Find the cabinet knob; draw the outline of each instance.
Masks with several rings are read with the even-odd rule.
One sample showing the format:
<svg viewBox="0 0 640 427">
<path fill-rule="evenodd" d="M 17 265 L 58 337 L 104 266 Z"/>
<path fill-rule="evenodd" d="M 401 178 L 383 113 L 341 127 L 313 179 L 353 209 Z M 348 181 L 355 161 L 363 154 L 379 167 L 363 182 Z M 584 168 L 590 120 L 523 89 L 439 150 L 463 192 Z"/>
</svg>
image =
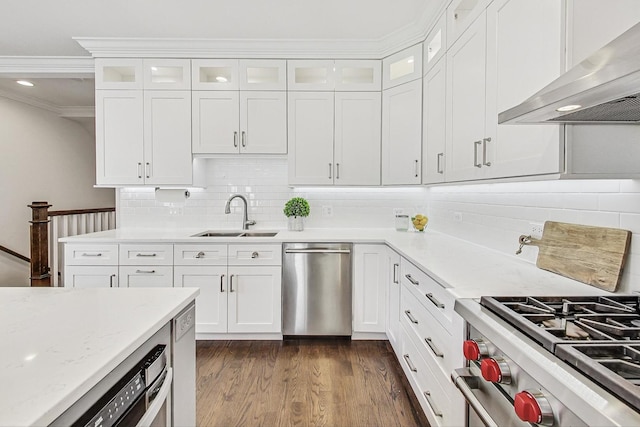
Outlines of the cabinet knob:
<svg viewBox="0 0 640 427">
<path fill-rule="evenodd" d="M 251 256 L 252 259 L 258 258 L 259 257 L 259 253 L 256 251 L 254 251 Z"/>
<path fill-rule="evenodd" d="M 205 253 L 202 251 L 201 251 L 194 257 L 200 259 L 205 257 Z"/>
</svg>

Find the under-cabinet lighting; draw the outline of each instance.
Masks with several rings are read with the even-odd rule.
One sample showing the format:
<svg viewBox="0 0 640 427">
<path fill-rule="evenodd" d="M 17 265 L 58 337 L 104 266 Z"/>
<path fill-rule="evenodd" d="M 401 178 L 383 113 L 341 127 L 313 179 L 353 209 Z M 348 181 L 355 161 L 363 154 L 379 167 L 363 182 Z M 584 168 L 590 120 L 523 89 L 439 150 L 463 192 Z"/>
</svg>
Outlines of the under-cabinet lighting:
<svg viewBox="0 0 640 427">
<path fill-rule="evenodd" d="M 21 85 L 24 86 L 28 87 L 32 87 L 35 85 L 31 82 L 26 80 L 17 80 L 16 83 Z"/>
<path fill-rule="evenodd" d="M 217 76 L 216 79 L 216 81 L 221 82 L 221 83 L 228 82 L 228 79 L 226 77 L 222 76 Z"/>
<path fill-rule="evenodd" d="M 575 104 L 577 105 L 568 105 L 557 108 L 556 111 L 561 112 L 566 112 L 575 110 L 580 108 L 583 106 Z"/>
</svg>

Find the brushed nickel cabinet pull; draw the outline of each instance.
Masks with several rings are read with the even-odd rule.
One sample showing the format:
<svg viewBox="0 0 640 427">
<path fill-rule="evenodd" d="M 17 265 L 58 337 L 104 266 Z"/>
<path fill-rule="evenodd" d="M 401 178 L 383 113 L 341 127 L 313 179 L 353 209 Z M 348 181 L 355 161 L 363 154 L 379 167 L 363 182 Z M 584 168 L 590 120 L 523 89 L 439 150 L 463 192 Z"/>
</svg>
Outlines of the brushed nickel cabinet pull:
<svg viewBox="0 0 640 427">
<path fill-rule="evenodd" d="M 247 132 L 243 131 L 241 133 L 241 143 L 243 148 L 246 147 L 246 133 Z"/>
<path fill-rule="evenodd" d="M 399 282 L 398 276 L 398 272 L 399 264 L 394 263 L 393 266 L 393 283 L 398 284 Z"/>
<path fill-rule="evenodd" d="M 102 253 L 97 253 L 93 254 L 89 253 L 84 253 L 80 256 L 87 257 L 101 257 L 102 255 Z"/>
<path fill-rule="evenodd" d="M 405 310 L 405 313 L 406 315 L 412 323 L 417 324 L 418 324 L 418 322 L 412 315 L 410 311 L 411 310 Z"/>
<path fill-rule="evenodd" d="M 224 289 L 224 279 L 225 275 L 223 273 L 220 278 L 220 291 L 221 293 L 225 292 Z"/>
<path fill-rule="evenodd" d="M 136 273 L 139 274 L 153 274 L 157 271 L 153 270 L 136 270 Z"/>
<path fill-rule="evenodd" d="M 409 355 L 410 354 L 404 354 L 403 357 L 412 372 L 417 372 L 417 370 L 410 360 Z"/>
<path fill-rule="evenodd" d="M 332 179 L 332 163 L 327 164 L 329 165 L 329 179 Z"/>
<path fill-rule="evenodd" d="M 417 178 L 419 175 L 419 160 L 415 160 L 415 177 Z"/>
<path fill-rule="evenodd" d="M 406 274 L 405 276 L 413 285 L 418 286 L 419 286 L 419 281 L 416 280 L 412 278 L 413 277 L 409 274 Z"/>
<path fill-rule="evenodd" d="M 487 138 L 484 138 L 482 144 L 483 142 L 483 161 L 482 165 L 490 167 L 491 166 L 491 162 L 487 161 L 487 143 L 492 141 L 490 137 Z"/>
<path fill-rule="evenodd" d="M 143 177 L 142 174 L 142 163 L 140 162 L 137 163 L 138 174 L 138 178 L 141 179 Z"/>
<path fill-rule="evenodd" d="M 259 257 L 259 253 L 257 251 L 254 251 L 253 253 L 252 251 L 251 258 L 254 259 Z"/>
<path fill-rule="evenodd" d="M 233 287 L 233 281 L 234 275 L 231 275 L 230 278 L 230 288 L 229 292 L 234 292 Z"/>
<path fill-rule="evenodd" d="M 427 337 L 426 339 L 425 337 L 425 341 L 429 347 L 436 357 L 444 358 L 444 354 L 437 348 L 433 342 L 431 337 Z"/>
<path fill-rule="evenodd" d="M 195 257 L 195 258 L 200 259 L 205 257 L 205 253 L 202 251 L 200 251 Z"/>
<path fill-rule="evenodd" d="M 340 179 L 339 174 L 340 176 L 340 164 L 338 163 L 336 163 L 336 179 Z"/>
<path fill-rule="evenodd" d="M 238 132 L 236 131 L 234 131 L 233 142 L 234 147 L 238 148 L 238 141 L 237 136 L 238 138 Z"/>
<path fill-rule="evenodd" d="M 111 276 L 110 274 L 109 283 L 111 289 L 114 285 L 114 280 L 116 277 L 115 273 L 114 275 L 113 273 Z"/>
<path fill-rule="evenodd" d="M 136 256 L 137 257 L 156 257 L 157 254 L 156 253 L 146 254 L 141 253 L 137 253 Z"/>
<path fill-rule="evenodd" d="M 150 178 L 151 174 L 151 167 L 150 162 L 146 162 L 145 168 L 146 172 L 146 178 Z"/>
<path fill-rule="evenodd" d="M 444 153 L 438 153 L 437 158 L 437 172 L 438 174 L 442 174 L 444 173 L 444 169 L 442 167 L 441 160 L 443 159 L 444 155 Z"/>
<path fill-rule="evenodd" d="M 432 400 L 430 391 L 426 391 L 423 393 L 425 397 L 435 416 L 439 417 L 443 417 L 443 413 L 437 408 Z"/>
<path fill-rule="evenodd" d="M 474 167 L 480 168 L 483 166 L 482 165 L 478 160 L 478 148 L 481 143 L 482 145 L 482 141 L 478 140 L 480 141 L 474 141 Z"/>
<path fill-rule="evenodd" d="M 441 309 L 445 309 L 445 305 L 440 302 L 434 297 L 432 293 L 428 293 L 424 295 L 436 306 Z"/>
</svg>

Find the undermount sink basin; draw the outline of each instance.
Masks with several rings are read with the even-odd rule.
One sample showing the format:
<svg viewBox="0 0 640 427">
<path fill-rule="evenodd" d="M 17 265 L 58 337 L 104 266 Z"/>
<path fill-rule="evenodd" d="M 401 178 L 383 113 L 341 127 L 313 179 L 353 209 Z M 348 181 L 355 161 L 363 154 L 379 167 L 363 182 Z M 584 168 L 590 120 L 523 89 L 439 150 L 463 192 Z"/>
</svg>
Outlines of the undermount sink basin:
<svg viewBox="0 0 640 427">
<path fill-rule="evenodd" d="M 233 231 L 206 231 L 192 236 L 193 237 L 273 237 L 277 235 L 277 232 L 263 232 L 257 231 L 253 232 L 249 231 L 245 232 Z"/>
</svg>

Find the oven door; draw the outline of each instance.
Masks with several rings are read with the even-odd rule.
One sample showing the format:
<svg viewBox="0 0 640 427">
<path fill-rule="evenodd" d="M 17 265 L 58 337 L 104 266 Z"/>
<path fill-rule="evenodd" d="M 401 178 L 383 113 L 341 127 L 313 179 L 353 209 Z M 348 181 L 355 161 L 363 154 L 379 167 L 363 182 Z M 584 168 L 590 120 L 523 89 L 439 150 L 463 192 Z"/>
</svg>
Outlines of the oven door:
<svg viewBox="0 0 640 427">
<path fill-rule="evenodd" d="M 467 404 L 467 427 L 474 427 L 479 426 L 494 427 L 517 426 L 530 426 L 532 425 L 519 419 L 514 410 L 513 404 L 510 398 L 497 386 L 484 380 L 481 375 L 479 367 L 475 363 L 471 363 L 469 368 L 456 369 L 451 376 L 452 380 L 465 399 Z"/>
</svg>

